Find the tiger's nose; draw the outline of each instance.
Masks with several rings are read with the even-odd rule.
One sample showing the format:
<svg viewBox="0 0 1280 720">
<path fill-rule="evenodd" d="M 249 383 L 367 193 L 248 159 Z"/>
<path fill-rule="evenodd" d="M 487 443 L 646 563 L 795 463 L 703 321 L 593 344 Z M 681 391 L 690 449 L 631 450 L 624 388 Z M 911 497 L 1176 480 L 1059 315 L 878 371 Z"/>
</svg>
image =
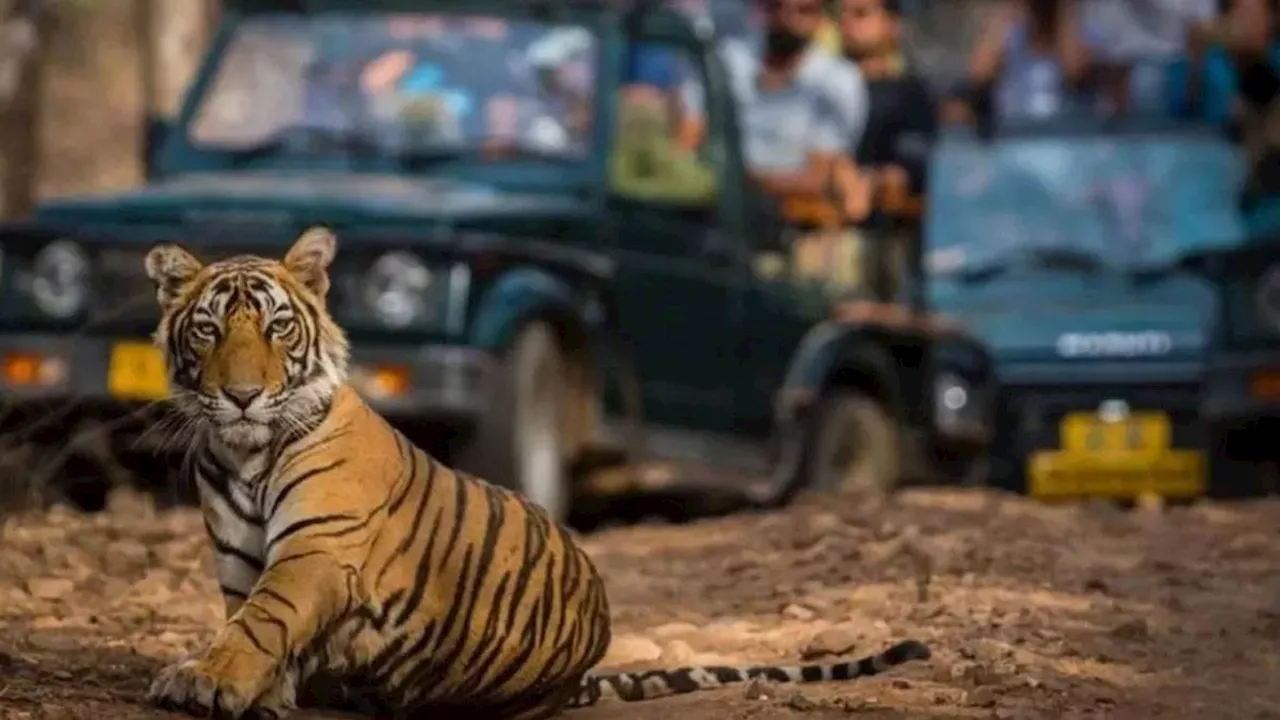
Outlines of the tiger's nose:
<svg viewBox="0 0 1280 720">
<path fill-rule="evenodd" d="M 229 386 L 222 388 L 222 393 L 236 406 L 242 410 L 246 410 L 255 399 L 263 393 L 263 386 L 246 386 L 238 385 L 236 386 Z"/>
</svg>

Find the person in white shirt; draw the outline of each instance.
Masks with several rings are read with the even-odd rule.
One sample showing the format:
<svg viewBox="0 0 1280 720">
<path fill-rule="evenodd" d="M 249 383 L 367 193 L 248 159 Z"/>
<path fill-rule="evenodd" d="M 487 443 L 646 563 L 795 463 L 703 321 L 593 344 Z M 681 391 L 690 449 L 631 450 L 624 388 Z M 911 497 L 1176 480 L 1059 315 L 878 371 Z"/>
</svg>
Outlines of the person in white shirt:
<svg viewBox="0 0 1280 720">
<path fill-rule="evenodd" d="M 1088 0 L 1083 7 L 1086 23 L 1097 28 L 1101 36 L 1098 45 L 1098 58 L 1101 64 L 1110 71 L 1110 103 L 1115 110 L 1129 109 L 1162 111 L 1166 104 L 1167 63 L 1188 52 L 1188 39 L 1197 25 L 1210 21 L 1217 15 L 1219 0 Z"/>
<path fill-rule="evenodd" d="M 762 30 L 754 40 L 750 35 L 723 39 L 719 49 L 739 111 L 741 138 L 746 169 L 763 190 L 780 200 L 788 220 L 816 232 L 797 237 L 792 248 L 794 271 L 803 276 L 822 278 L 838 287 L 858 283 L 860 242 L 847 231 L 849 224 L 865 220 L 871 209 L 870 185 L 859 174 L 849 151 L 860 143 L 868 114 L 869 98 L 864 78 L 854 63 L 819 47 L 814 40 L 826 20 L 823 0 L 758 0 Z"/>
<path fill-rule="evenodd" d="M 721 43 L 721 53 L 740 111 L 745 160 L 752 175 L 768 192 L 781 197 L 826 194 L 837 163 L 846 160 L 848 148 L 858 145 L 868 115 L 868 94 L 862 75 L 853 63 L 813 46 L 813 39 L 823 21 L 823 0 L 759 0 L 764 6 L 764 35 L 757 48 L 747 39 L 729 39 Z"/>
</svg>

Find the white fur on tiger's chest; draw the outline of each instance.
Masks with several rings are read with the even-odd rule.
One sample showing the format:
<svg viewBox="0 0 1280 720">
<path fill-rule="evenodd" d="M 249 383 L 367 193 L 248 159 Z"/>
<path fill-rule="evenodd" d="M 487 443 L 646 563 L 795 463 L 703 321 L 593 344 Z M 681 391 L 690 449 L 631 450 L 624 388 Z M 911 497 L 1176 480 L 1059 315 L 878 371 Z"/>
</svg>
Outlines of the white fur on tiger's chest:
<svg viewBox="0 0 1280 720">
<path fill-rule="evenodd" d="M 222 493 L 203 478 L 197 478 L 201 503 L 213 546 L 216 570 L 219 583 L 224 590 L 247 595 L 258 579 L 265 555 L 265 531 L 261 518 L 261 511 L 254 499 L 254 495 L 244 483 L 229 482 Z"/>
</svg>

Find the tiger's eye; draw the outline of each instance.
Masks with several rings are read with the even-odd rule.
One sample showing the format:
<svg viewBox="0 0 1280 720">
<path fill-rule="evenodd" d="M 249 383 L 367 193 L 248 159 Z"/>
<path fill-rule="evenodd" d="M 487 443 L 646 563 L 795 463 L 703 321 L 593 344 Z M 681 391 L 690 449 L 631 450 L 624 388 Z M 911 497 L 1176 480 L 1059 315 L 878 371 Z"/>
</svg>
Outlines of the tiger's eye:
<svg viewBox="0 0 1280 720">
<path fill-rule="evenodd" d="M 193 324 L 192 329 L 195 334 L 204 338 L 211 340 L 217 337 L 219 330 L 218 326 L 215 322 L 203 321 L 197 321 Z"/>
<path fill-rule="evenodd" d="M 295 328 L 295 320 L 291 317 L 283 317 L 272 320 L 267 327 L 267 332 L 271 335 L 281 337 L 290 333 Z"/>
</svg>

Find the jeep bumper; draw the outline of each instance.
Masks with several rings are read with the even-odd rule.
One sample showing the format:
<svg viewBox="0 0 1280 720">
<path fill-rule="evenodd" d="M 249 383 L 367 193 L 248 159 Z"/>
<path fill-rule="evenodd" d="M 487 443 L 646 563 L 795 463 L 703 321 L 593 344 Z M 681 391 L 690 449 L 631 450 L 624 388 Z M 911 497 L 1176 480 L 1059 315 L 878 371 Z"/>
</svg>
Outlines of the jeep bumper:
<svg viewBox="0 0 1280 720">
<path fill-rule="evenodd" d="M 380 412 L 393 420 L 411 422 L 474 423 L 488 410 L 492 376 L 498 361 L 488 352 L 468 347 L 433 345 L 414 347 L 373 345 L 353 349 L 350 366 L 351 384 Z M 124 416 L 148 403 L 147 397 L 118 393 L 111 382 L 113 350 L 120 343 L 146 344 L 148 340 L 137 338 L 74 337 L 59 335 L 0 335 L 0 393 L 4 407 L 28 418 L 32 413 L 56 408 L 69 418 L 91 409 L 97 417 Z M 67 425 L 55 422 L 60 431 Z"/>
<path fill-rule="evenodd" d="M 1184 496 L 1203 492 L 1203 458 L 1198 455 L 1208 449 L 1208 439 L 1199 416 L 1202 386 L 1195 374 L 1174 373 L 1153 364 L 1124 373 L 1129 377 L 1098 377 L 1096 382 L 1076 382 L 1065 372 L 1054 382 L 1016 382 L 1022 378 L 1002 378 L 997 407 L 997 436 L 993 445 L 992 474 L 1001 486 L 1043 497 L 1092 496 L 1135 497 L 1145 490 Z M 1068 423 L 1079 429 L 1081 418 L 1107 423 L 1110 408 L 1125 413 L 1119 423 L 1126 432 L 1122 437 L 1109 430 L 1096 437 L 1089 436 L 1085 447 L 1068 441 Z M 1147 421 L 1128 423 L 1129 416 L 1161 417 L 1168 433 L 1150 432 Z M 1126 434 L 1131 426 L 1138 430 L 1138 435 Z M 1111 446 L 1118 442 L 1123 446 L 1117 451 Z"/>
</svg>

